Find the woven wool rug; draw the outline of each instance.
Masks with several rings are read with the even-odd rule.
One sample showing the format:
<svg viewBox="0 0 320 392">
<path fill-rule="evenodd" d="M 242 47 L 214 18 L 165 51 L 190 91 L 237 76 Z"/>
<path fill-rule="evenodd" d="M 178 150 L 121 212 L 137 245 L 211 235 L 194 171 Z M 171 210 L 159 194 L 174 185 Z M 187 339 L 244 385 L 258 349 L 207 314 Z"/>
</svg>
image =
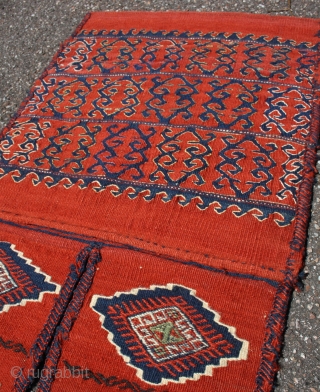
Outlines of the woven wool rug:
<svg viewBox="0 0 320 392">
<path fill-rule="evenodd" d="M 88 15 L 72 36 L 62 46 L 0 137 L 0 351 L 1 355 L 0 382 L 4 391 L 28 391 L 38 382 L 38 391 L 111 391 L 126 390 L 140 392 L 202 392 L 272 391 L 278 364 L 288 304 L 302 266 L 315 168 L 316 148 L 319 131 L 319 25 L 318 20 L 220 13 L 93 13 Z"/>
</svg>

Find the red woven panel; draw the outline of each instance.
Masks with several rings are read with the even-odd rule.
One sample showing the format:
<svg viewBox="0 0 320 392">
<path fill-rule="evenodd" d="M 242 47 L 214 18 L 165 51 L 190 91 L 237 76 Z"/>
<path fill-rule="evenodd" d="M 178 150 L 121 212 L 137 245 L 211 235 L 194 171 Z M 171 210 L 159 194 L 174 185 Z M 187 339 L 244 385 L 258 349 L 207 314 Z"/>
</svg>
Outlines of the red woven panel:
<svg viewBox="0 0 320 392">
<path fill-rule="evenodd" d="M 8 359 L 0 371 L 0 381 L 8 390 L 25 391 L 38 381 L 40 391 L 105 390 L 160 391 L 271 391 L 277 366 L 288 303 L 302 265 L 314 171 L 316 145 L 319 133 L 319 26 L 316 20 L 234 14 L 191 13 L 90 13 L 69 40 L 64 43 L 0 137 L 0 349 Z"/>
</svg>

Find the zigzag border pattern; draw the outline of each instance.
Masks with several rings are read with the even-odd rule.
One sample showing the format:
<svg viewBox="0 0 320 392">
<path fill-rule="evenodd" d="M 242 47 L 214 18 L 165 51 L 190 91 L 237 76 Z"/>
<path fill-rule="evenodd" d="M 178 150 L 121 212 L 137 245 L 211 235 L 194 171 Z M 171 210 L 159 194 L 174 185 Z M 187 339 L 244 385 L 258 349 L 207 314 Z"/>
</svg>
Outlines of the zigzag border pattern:
<svg viewBox="0 0 320 392">
<path fill-rule="evenodd" d="M 6 175 L 11 174 L 12 179 L 16 182 L 20 182 L 28 176 L 33 176 L 32 181 L 35 186 L 43 182 L 50 188 L 62 184 L 67 190 L 74 185 L 78 185 L 81 190 L 92 186 L 94 191 L 99 192 L 109 188 L 111 194 L 116 197 L 126 193 L 129 198 L 133 199 L 140 195 L 143 196 L 144 200 L 149 202 L 160 194 L 162 202 L 168 202 L 176 198 L 179 205 L 183 207 L 187 206 L 192 200 L 196 200 L 196 205 L 201 211 L 213 206 L 216 213 L 221 214 L 231 207 L 234 217 L 241 217 L 250 211 L 255 218 L 261 221 L 266 219 L 273 214 L 277 214 L 278 218 L 274 218 L 275 222 L 282 227 L 289 225 L 295 217 L 295 208 L 279 204 L 254 200 L 245 200 L 230 196 L 225 196 L 212 193 L 200 192 L 196 190 L 185 188 L 183 190 L 177 187 L 149 183 L 120 180 L 97 176 L 87 176 L 67 175 L 63 173 L 57 173 L 53 176 L 50 172 L 7 165 L 0 168 L 0 179 Z"/>
<path fill-rule="evenodd" d="M 143 196 L 146 201 L 150 201 L 160 194 L 162 202 L 167 202 L 176 198 L 178 203 L 182 206 L 187 206 L 194 199 L 198 208 L 203 210 L 212 205 L 216 213 L 223 213 L 230 207 L 237 218 L 249 212 L 259 220 L 263 220 L 273 215 L 279 215 L 273 219 L 280 226 L 286 226 L 294 220 L 296 208 L 272 202 L 267 202 L 234 197 L 205 192 L 201 192 L 191 189 L 182 189 L 172 186 L 163 186 L 158 184 L 112 179 L 101 176 L 80 176 L 69 174 L 52 173 L 42 170 L 13 166 L 4 164 L 0 170 L 0 178 L 10 173 L 15 182 L 20 182 L 29 175 L 33 175 L 33 184 L 37 185 L 42 181 L 49 187 L 61 184 L 67 189 L 76 184 L 82 189 L 91 186 L 95 191 L 99 192 L 111 187 L 110 191 L 113 196 L 118 196 L 126 192 L 129 198 L 133 199 L 139 195 Z M 137 37 L 141 35 L 145 38 L 155 39 L 172 38 L 190 39 L 194 40 L 198 39 L 216 41 L 234 41 L 253 42 L 273 46 L 285 46 L 301 50 L 316 51 L 318 45 L 313 45 L 307 42 L 297 43 L 293 40 L 281 40 L 278 36 L 270 39 L 266 36 L 256 37 L 252 34 L 244 35 L 237 33 L 218 33 L 212 32 L 208 33 L 194 32 L 163 31 L 141 30 L 132 29 L 127 32 L 114 30 L 107 31 L 83 30 L 72 36 L 77 39 L 93 36 L 107 38 Z M 53 61 L 47 70 L 54 65 Z"/>
<path fill-rule="evenodd" d="M 269 40 L 267 36 L 261 36 L 257 37 L 253 34 L 242 35 L 241 33 L 229 33 L 223 32 L 217 33 L 213 31 L 208 33 L 186 31 L 182 33 L 176 30 L 169 31 L 161 30 L 157 31 L 147 30 L 141 30 L 131 29 L 126 32 L 122 30 L 83 30 L 75 37 L 80 38 L 86 38 L 91 36 L 95 37 L 99 36 L 104 37 L 116 38 L 129 37 L 131 36 L 137 38 L 140 36 L 151 39 L 162 38 L 200 39 L 218 41 L 224 40 L 233 41 L 241 41 L 248 42 L 252 41 L 258 43 L 275 46 L 286 46 L 292 48 L 311 50 L 317 52 L 317 44 L 313 45 L 309 42 L 304 42 L 298 43 L 293 40 L 283 40 L 279 37 L 273 37 Z"/>
</svg>

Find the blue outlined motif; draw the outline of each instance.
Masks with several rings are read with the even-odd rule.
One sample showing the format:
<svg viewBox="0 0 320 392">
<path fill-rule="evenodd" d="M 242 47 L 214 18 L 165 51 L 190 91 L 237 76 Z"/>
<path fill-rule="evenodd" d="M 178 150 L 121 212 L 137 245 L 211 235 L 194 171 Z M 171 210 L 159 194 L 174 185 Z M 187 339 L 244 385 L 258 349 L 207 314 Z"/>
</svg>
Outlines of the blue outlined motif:
<svg viewBox="0 0 320 392">
<path fill-rule="evenodd" d="M 150 72 L 158 72 L 164 69 L 171 70 L 178 70 L 179 66 L 178 63 L 183 58 L 182 54 L 184 51 L 183 45 L 187 43 L 184 41 L 178 42 L 174 40 L 170 40 L 169 46 L 166 42 L 158 41 L 148 41 L 143 48 L 144 53 L 140 58 L 141 63 L 146 65 Z M 161 50 L 163 47 L 166 53 L 162 56 Z M 135 68 L 139 71 L 139 66 Z M 159 54 L 162 57 L 158 58 Z"/>
<path fill-rule="evenodd" d="M 297 200 L 297 186 L 301 183 L 303 175 L 303 167 L 304 151 L 297 152 L 292 145 L 289 144 L 282 147 L 282 151 L 285 152 L 288 158 L 287 161 L 282 164 L 282 168 L 284 172 L 283 176 L 279 179 L 283 187 L 276 195 L 281 199 L 285 199 L 290 193 L 295 200 Z"/>
<path fill-rule="evenodd" d="M 269 44 L 258 44 L 250 42 L 251 43 L 246 43 L 247 50 L 244 51 L 244 54 L 248 57 L 244 61 L 244 67 L 239 71 L 245 76 L 250 77 L 252 72 L 254 73 L 256 77 L 260 80 L 269 80 L 277 76 L 281 80 L 288 78 L 289 76 L 287 71 L 291 68 L 288 62 L 290 60 L 289 56 L 291 52 L 291 49 L 285 46 L 279 47 L 274 47 L 270 48 Z M 269 65 L 270 69 L 265 69 L 265 61 L 267 54 L 271 49 L 272 56 L 271 54 L 272 59 Z"/>
<path fill-rule="evenodd" d="M 270 184 L 271 184 L 273 177 L 270 171 L 276 166 L 276 162 L 272 158 L 271 153 L 277 150 L 276 143 L 268 143 L 265 148 L 259 144 L 258 140 L 252 135 L 248 135 L 240 139 L 230 135 L 222 138 L 226 147 L 218 153 L 222 160 L 215 168 L 220 173 L 220 177 L 212 183 L 217 190 L 223 188 L 226 181 L 238 198 L 247 199 L 259 188 L 262 195 L 267 196 L 271 194 Z M 256 166 L 252 169 L 245 171 L 245 162 L 247 158 L 247 153 L 254 155 L 251 162 Z M 245 177 L 245 182 L 240 180 Z"/>
<path fill-rule="evenodd" d="M 157 197 L 165 202 L 174 201 L 184 207 L 193 201 L 201 211 L 209 207 L 220 214 L 230 208 L 235 216 L 243 216 L 249 212 L 259 220 L 271 217 L 279 224 L 285 226 L 295 218 L 298 190 L 302 180 L 303 155 L 310 130 L 311 108 L 316 46 L 305 42 L 299 43 L 289 40 L 232 33 L 214 33 L 163 31 L 82 31 L 68 42 L 42 78 L 37 81 L 32 93 L 19 113 L 18 121 L 12 123 L 0 139 L 0 178 L 9 174 L 16 183 L 30 177 L 34 185 L 44 182 L 49 188 L 58 185 L 68 188 L 76 184 L 81 188 L 89 187 L 98 192 L 108 189 L 115 197 L 125 192 L 129 198 L 142 197 L 149 202 Z"/>
<path fill-rule="evenodd" d="M 280 132 L 282 136 L 294 136 L 299 132 L 305 134 L 310 125 L 312 108 L 312 94 L 304 93 L 297 88 L 293 87 L 283 89 L 279 87 L 272 87 L 268 89 L 269 95 L 266 100 L 266 103 L 268 107 L 265 111 L 264 114 L 267 119 L 260 127 L 263 132 L 268 132 L 275 128 Z M 287 101 L 290 94 L 294 95 L 294 108 L 290 107 Z M 290 122 L 287 122 L 288 116 L 287 112 L 295 111 Z"/>
<path fill-rule="evenodd" d="M 209 83 L 213 89 L 206 95 L 209 95 L 210 99 L 202 105 L 205 110 L 200 116 L 201 121 L 208 121 L 212 117 L 217 121 L 218 127 L 227 128 L 239 123 L 242 129 L 249 129 L 254 125 L 250 118 L 257 110 L 254 106 L 258 101 L 258 97 L 255 93 L 259 92 L 262 87 L 255 83 L 251 88 L 240 82 L 236 82 L 232 81 L 225 83 L 215 79 Z M 238 105 L 232 108 L 228 107 L 224 101 L 231 98 L 238 100 Z M 228 108 L 231 112 L 226 119 L 225 112 Z"/>
<path fill-rule="evenodd" d="M 191 177 L 196 185 L 203 185 L 205 182 L 200 173 L 210 166 L 205 158 L 212 154 L 212 149 L 209 144 L 215 138 L 214 133 L 200 134 L 195 127 L 187 127 L 177 133 L 167 128 L 162 132 L 163 141 L 157 145 L 160 153 L 154 160 L 158 168 L 150 175 L 150 181 L 155 181 L 163 177 L 169 186 L 178 186 L 188 178 Z M 183 144 L 183 139 L 187 139 L 187 145 Z M 176 163 L 178 167 L 184 167 L 182 170 L 176 169 Z"/>
<path fill-rule="evenodd" d="M 107 177 L 116 179 L 127 172 L 130 172 L 131 179 L 138 180 L 144 177 L 145 175 L 142 170 L 142 165 L 149 161 L 145 152 L 152 147 L 149 140 L 156 132 L 155 129 L 151 127 L 144 131 L 136 124 L 131 124 L 126 127 L 120 127 L 117 123 L 108 127 L 107 130 L 108 135 L 102 142 L 104 149 L 95 154 L 94 157 L 98 163 L 88 168 L 88 173 L 94 174 L 98 167 L 102 169 Z"/>
<path fill-rule="evenodd" d="M 201 375 L 210 374 L 212 369 L 216 367 L 227 366 L 228 360 L 247 360 L 249 342 L 236 337 L 235 328 L 219 323 L 219 315 L 197 296 L 194 290 L 178 285 L 169 284 L 166 286 L 152 286 L 148 289 L 135 289 L 129 292 L 116 293 L 111 297 L 94 295 L 90 305 L 93 310 L 98 313 L 103 328 L 108 331 L 108 340 L 117 348 L 117 352 L 128 364 L 136 369 L 139 378 L 148 383 L 158 385 L 165 385 L 170 382 L 183 383 L 187 380 L 197 380 Z M 106 340 L 106 348 L 110 344 Z"/>
<path fill-rule="evenodd" d="M 33 265 L 31 260 L 25 257 L 21 252 L 16 249 L 15 245 L 7 242 L 0 242 L 0 312 L 8 311 L 11 306 L 23 306 L 29 301 L 36 301 L 41 302 L 44 293 L 58 293 L 60 286 L 51 282 L 51 278 L 40 270 L 39 268 Z"/>
<path fill-rule="evenodd" d="M 76 71 L 80 71 L 83 69 L 83 65 L 88 61 L 89 55 L 93 49 L 93 47 L 96 43 L 96 39 L 93 38 L 81 39 L 81 45 L 79 45 L 79 40 L 70 42 L 64 50 L 60 52 L 59 57 L 58 55 L 58 60 L 60 64 L 56 63 L 54 66 L 57 73 L 62 70 L 61 66 L 61 62 L 66 61 L 67 63 L 63 68 L 64 71 L 72 66 Z M 74 48 L 76 54 L 70 54 Z M 70 62 L 70 56 L 72 56 L 72 60 Z"/>
<path fill-rule="evenodd" d="M 195 41 L 194 43 L 195 47 L 192 49 L 193 55 L 189 59 L 189 63 L 185 68 L 190 71 L 195 70 L 200 70 L 206 75 L 210 75 L 214 74 L 218 71 L 222 71 L 229 75 L 233 74 L 235 62 L 236 64 L 235 56 L 237 53 L 236 49 L 238 45 L 236 42 L 222 41 L 218 43 L 215 52 L 215 61 L 211 63 L 209 55 L 212 55 L 212 51 L 213 43 L 210 41 L 206 42 L 200 41 Z"/>
<path fill-rule="evenodd" d="M 111 119 L 120 113 L 124 113 L 128 118 L 136 113 L 136 108 L 140 103 L 139 94 L 143 92 L 142 85 L 146 79 L 142 78 L 139 80 L 135 80 L 129 76 L 127 77 L 123 77 L 117 80 L 112 80 L 107 78 L 102 81 L 103 86 L 97 90 L 99 97 L 93 100 L 91 105 L 95 108 L 88 112 L 88 117 L 94 118 L 97 114 L 106 119 Z M 120 87 L 122 87 L 121 91 L 124 96 L 119 99 L 115 98 L 119 92 Z"/>
<path fill-rule="evenodd" d="M 144 117 L 148 118 L 153 111 L 161 123 L 170 123 L 171 120 L 180 115 L 183 119 L 187 120 L 192 118 L 192 113 L 188 110 L 196 104 L 196 103 L 192 96 L 198 93 L 197 87 L 203 82 L 198 79 L 192 81 L 183 76 L 173 76 L 173 77 L 162 79 L 164 78 L 156 77 L 152 78 L 153 86 L 150 91 L 153 97 L 146 102 L 147 109 L 142 112 Z M 175 106 L 173 109 L 171 102 L 173 98 Z"/>
<path fill-rule="evenodd" d="M 64 169 L 69 167 L 73 173 L 81 173 L 83 170 L 83 163 L 90 155 L 90 148 L 96 144 L 95 135 L 101 131 L 101 126 L 96 126 L 91 130 L 85 122 L 81 122 L 69 127 L 65 125 L 57 128 L 55 135 L 48 138 L 50 142 L 47 147 L 43 148 L 41 157 L 34 160 L 35 164 L 40 168 L 44 165 L 50 165 L 50 172 L 55 173 L 60 172 Z M 71 155 L 67 159 L 65 153 L 69 146 L 74 142 L 77 137 L 77 148 L 72 151 Z"/>
<path fill-rule="evenodd" d="M 98 54 L 92 58 L 93 63 L 90 69 L 89 66 L 89 71 L 96 66 L 98 66 L 102 74 L 106 74 L 110 73 L 116 66 L 123 70 L 127 69 L 129 62 L 133 60 L 133 54 L 136 50 L 136 46 L 140 44 L 142 40 L 136 39 L 135 40 L 123 38 L 112 42 L 108 40 L 101 41 L 101 46 L 98 50 Z M 119 47 L 119 52 L 115 62 L 112 56 L 112 52 L 115 47 Z"/>
</svg>

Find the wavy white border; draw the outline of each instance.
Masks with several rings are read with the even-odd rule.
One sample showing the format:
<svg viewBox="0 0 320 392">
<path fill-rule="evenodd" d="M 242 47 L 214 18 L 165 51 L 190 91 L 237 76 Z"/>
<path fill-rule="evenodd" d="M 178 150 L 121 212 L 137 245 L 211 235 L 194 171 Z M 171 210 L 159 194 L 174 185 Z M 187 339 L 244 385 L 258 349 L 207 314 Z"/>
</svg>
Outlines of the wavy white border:
<svg viewBox="0 0 320 392">
<path fill-rule="evenodd" d="M 220 212 L 221 206 L 218 200 L 214 200 L 205 207 L 199 207 L 204 204 L 201 195 L 194 195 L 187 204 L 181 204 L 180 200 L 185 201 L 186 199 L 182 193 L 175 194 L 172 198 L 168 199 L 168 193 L 164 190 L 159 189 L 156 193 L 156 195 L 161 195 L 161 201 L 166 204 L 176 198 L 180 207 L 185 207 L 189 205 L 191 201 L 197 199 L 196 208 L 203 211 L 212 206 L 215 212 L 220 215 L 227 211 L 230 207 L 232 213 L 235 218 L 240 218 L 249 213 L 251 213 L 253 217 L 261 222 L 269 218 L 270 215 L 263 218 L 263 211 L 259 209 L 259 205 L 254 205 L 248 210 L 242 214 L 236 216 L 236 212 L 242 212 L 242 210 L 236 202 L 244 202 L 244 200 L 239 199 L 235 199 L 234 202 L 230 201 L 228 207 Z M 40 183 L 44 183 L 47 188 L 52 188 L 59 185 L 64 187 L 65 189 L 69 189 L 74 186 L 78 186 L 82 191 L 90 186 L 89 185 L 83 186 L 84 182 L 80 177 L 75 181 L 71 181 L 70 177 L 66 174 L 57 181 L 50 175 L 53 173 L 42 170 L 42 173 L 46 175 L 41 179 L 36 171 L 31 171 L 24 176 L 23 178 L 17 177 L 17 172 L 21 177 L 21 172 L 18 167 L 9 172 L 6 172 L 0 167 L 1 178 L 6 176 L 10 176 L 14 182 L 18 183 L 24 180 L 29 176 L 34 178 L 31 179 L 34 186 L 38 186 Z M 148 200 L 144 197 L 150 196 L 151 193 L 149 189 L 144 189 L 137 193 L 133 185 L 128 185 L 121 190 L 120 186 L 116 184 L 114 179 L 114 183 L 103 186 L 96 176 L 91 176 L 92 179 L 90 183 L 93 191 L 97 193 L 107 190 L 116 198 L 126 193 L 128 195 L 135 195 L 132 199 L 142 195 L 144 201 L 151 202 L 154 198 Z M 287 227 L 293 222 L 291 221 L 286 224 L 283 224 L 285 217 L 280 211 L 273 211 L 274 216 L 273 219 L 277 226 L 281 227 Z M 273 202 L 267 202 L 271 205 L 277 203 Z M 138 182 L 137 185 L 144 184 Z"/>
</svg>

